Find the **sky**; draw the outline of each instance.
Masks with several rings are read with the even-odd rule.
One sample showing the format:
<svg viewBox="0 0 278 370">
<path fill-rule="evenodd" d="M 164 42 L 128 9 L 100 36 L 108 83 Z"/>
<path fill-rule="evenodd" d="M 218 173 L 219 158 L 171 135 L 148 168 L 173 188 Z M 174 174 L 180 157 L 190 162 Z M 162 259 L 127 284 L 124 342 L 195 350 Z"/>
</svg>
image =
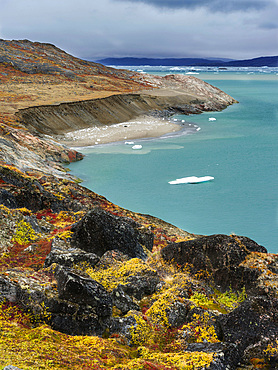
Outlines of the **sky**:
<svg viewBox="0 0 278 370">
<path fill-rule="evenodd" d="M 32 41 L 46 42 L 54 44 L 60 48 L 78 57 L 89 60 L 95 60 L 107 57 L 218 57 L 236 59 L 247 59 L 262 56 L 269 56 L 278 55 L 278 0 L 23 0 L 0 0 L 0 39 L 28 39 Z"/>
</svg>

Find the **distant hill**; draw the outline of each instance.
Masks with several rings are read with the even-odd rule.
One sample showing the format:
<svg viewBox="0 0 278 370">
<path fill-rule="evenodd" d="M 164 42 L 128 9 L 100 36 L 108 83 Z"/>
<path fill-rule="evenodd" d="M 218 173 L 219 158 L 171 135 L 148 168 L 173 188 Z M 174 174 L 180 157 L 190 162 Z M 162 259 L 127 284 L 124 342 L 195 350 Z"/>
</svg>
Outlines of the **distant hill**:
<svg viewBox="0 0 278 370">
<path fill-rule="evenodd" d="M 260 67 L 266 66 L 271 67 L 278 67 L 278 56 L 271 56 L 267 57 L 260 57 L 252 59 L 242 60 L 238 60 L 230 61 L 225 63 L 226 66 L 241 66 Z"/>
<path fill-rule="evenodd" d="M 260 57 L 252 59 L 227 61 L 219 58 L 214 60 L 210 59 L 200 58 L 136 58 L 132 57 L 116 58 L 107 58 L 95 61 L 99 63 L 106 65 L 131 66 L 147 65 L 154 66 L 228 66 L 226 67 L 236 66 L 249 67 L 247 66 L 260 67 L 266 66 L 271 67 L 278 67 L 278 56 L 270 56 L 266 57 Z"/>
</svg>

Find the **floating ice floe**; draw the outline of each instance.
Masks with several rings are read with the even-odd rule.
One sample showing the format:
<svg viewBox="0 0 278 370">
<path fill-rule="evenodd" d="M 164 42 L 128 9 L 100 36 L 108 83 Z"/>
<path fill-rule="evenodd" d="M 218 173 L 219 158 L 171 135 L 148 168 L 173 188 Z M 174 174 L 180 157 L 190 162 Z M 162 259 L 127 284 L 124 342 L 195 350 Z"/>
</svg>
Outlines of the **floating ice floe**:
<svg viewBox="0 0 278 370">
<path fill-rule="evenodd" d="M 125 144 L 128 145 L 134 145 L 134 142 L 132 141 L 126 141 Z"/>
<path fill-rule="evenodd" d="M 187 177 L 178 179 L 168 182 L 170 184 L 192 184 L 206 182 L 213 180 L 214 180 L 214 177 L 210 176 L 205 176 L 201 177 L 191 176 L 192 177 Z"/>
<path fill-rule="evenodd" d="M 210 116 L 209 121 L 216 121 L 216 118 L 212 117 L 211 118 Z"/>
<path fill-rule="evenodd" d="M 136 145 L 132 146 L 132 149 L 137 150 L 142 149 L 142 145 Z"/>
</svg>

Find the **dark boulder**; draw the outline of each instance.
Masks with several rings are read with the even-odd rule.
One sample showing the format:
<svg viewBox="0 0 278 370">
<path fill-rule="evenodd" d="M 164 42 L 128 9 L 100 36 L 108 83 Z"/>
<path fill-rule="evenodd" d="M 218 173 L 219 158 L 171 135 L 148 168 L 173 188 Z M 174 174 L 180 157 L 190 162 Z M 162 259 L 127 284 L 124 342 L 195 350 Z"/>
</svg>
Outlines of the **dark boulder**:
<svg viewBox="0 0 278 370">
<path fill-rule="evenodd" d="M 166 309 L 166 313 L 168 320 L 169 325 L 171 328 L 175 328 L 179 327 L 184 324 L 187 320 L 187 317 L 190 310 L 191 310 L 192 302 L 189 302 L 183 303 L 177 300 L 177 301 L 173 302 L 171 306 L 170 307 Z"/>
<path fill-rule="evenodd" d="M 16 302 L 17 300 L 17 285 L 13 283 L 10 279 L 6 277 L 0 276 L 0 302 L 5 301 L 12 302 Z"/>
<path fill-rule="evenodd" d="M 96 265 L 99 261 L 99 257 L 92 253 L 87 253 L 79 249 L 73 249 L 75 250 L 67 251 L 52 250 L 47 256 L 45 260 L 44 266 L 47 267 L 51 266 L 54 263 L 67 267 L 74 267 L 74 265 L 82 263 L 86 263 L 86 265 L 88 265 L 92 267 Z"/>
<path fill-rule="evenodd" d="M 1 189 L 0 192 L 0 204 L 2 204 L 6 207 L 13 209 L 17 208 L 17 203 L 15 197 L 11 193 L 4 189 Z"/>
<path fill-rule="evenodd" d="M 116 317 L 112 318 L 109 328 L 110 335 L 115 334 L 120 335 L 121 339 L 124 340 L 125 344 L 131 345 L 132 343 L 132 339 L 131 330 L 136 327 L 137 323 L 135 318 L 132 316 L 127 316 L 122 318 Z"/>
<path fill-rule="evenodd" d="M 84 264 L 87 266 L 94 267 L 99 261 L 99 257 L 93 253 L 88 253 L 80 249 L 76 248 L 71 248 L 68 241 L 57 237 L 52 240 L 51 248 L 51 252 L 47 256 L 44 263 L 44 267 L 48 267 L 55 263 L 67 267 L 75 268 L 75 265 L 80 264 Z"/>
<path fill-rule="evenodd" d="M 275 345 L 276 340 L 278 337 L 278 300 L 273 298 L 258 297 L 254 297 L 245 301 L 237 308 L 230 313 L 225 315 L 221 315 L 216 318 L 217 323 L 220 328 L 220 334 L 218 333 L 219 339 L 224 342 L 230 344 L 236 344 L 237 351 L 239 360 L 245 360 L 247 364 L 251 358 L 261 356 L 268 357 L 264 351 L 269 343 Z"/>
<path fill-rule="evenodd" d="M 214 352 L 214 358 L 210 366 L 209 365 L 209 370 L 230 370 L 238 368 L 238 364 L 241 357 L 236 345 L 234 344 L 217 342 L 219 343 L 212 343 L 207 342 L 203 343 L 192 343 L 187 345 L 186 351 L 191 352 L 202 352 L 209 353 Z"/>
<path fill-rule="evenodd" d="M 227 290 L 230 286 L 235 290 L 241 289 L 244 285 L 250 286 L 258 278 L 258 272 L 250 269 L 239 266 L 251 252 L 256 252 L 267 253 L 266 249 L 250 239 L 246 237 L 238 236 L 229 236 L 220 234 L 218 235 L 205 236 L 193 240 L 177 243 L 170 244 L 161 250 L 161 255 L 164 260 L 169 263 L 173 263 L 181 267 L 190 266 L 193 273 L 206 271 L 213 277 L 215 285 L 221 290 Z"/>
<path fill-rule="evenodd" d="M 113 290 L 111 295 L 113 301 L 113 305 L 119 309 L 123 315 L 127 314 L 128 311 L 133 310 L 139 311 L 140 307 L 135 303 L 133 301 L 130 296 L 125 293 L 122 285 L 119 285 L 118 287 Z"/>
<path fill-rule="evenodd" d="M 71 244 L 72 246 L 101 256 L 108 250 L 117 249 L 132 258 L 136 257 L 138 258 L 145 259 L 146 255 L 143 249 L 143 245 L 149 249 L 152 249 L 153 234 L 146 230 L 140 230 L 139 226 L 132 220 L 126 218 L 115 216 L 101 209 L 95 208 L 88 212 L 81 221 L 74 225 L 72 229 L 74 233 L 72 237 Z"/>
<path fill-rule="evenodd" d="M 112 313 L 112 298 L 102 285 L 88 277 L 84 277 L 76 274 L 65 268 L 60 266 L 58 266 L 55 271 L 55 277 L 57 281 L 57 287 L 60 299 L 61 299 L 80 304 L 85 304 L 95 308 L 98 312 L 100 316 L 105 317 L 110 317 Z"/>
<path fill-rule="evenodd" d="M 37 322 L 45 322 L 50 325 L 53 329 L 71 335 L 102 335 L 109 326 L 112 313 L 112 298 L 101 285 L 88 277 L 79 275 L 61 266 L 56 266 L 55 272 L 56 280 L 49 270 L 41 270 L 39 282 L 33 271 L 25 271 L 13 269 L 8 271 L 11 278 L 0 276 L 0 302 L 4 300 L 8 302 L 13 302 L 30 315 Z"/>
<path fill-rule="evenodd" d="M 278 336 L 278 299 L 261 297 L 254 297 L 245 301 L 237 308 L 230 313 L 225 315 L 220 315 L 217 319 L 221 327 L 223 335 L 220 339 L 226 342 L 240 343 L 245 348 L 260 341 L 262 337 L 276 339 Z"/>
<path fill-rule="evenodd" d="M 137 300 L 141 300 L 144 296 L 147 296 L 152 294 L 156 291 L 157 287 L 157 286 L 160 282 L 160 279 L 156 274 L 148 273 L 149 274 L 130 276 L 128 277 L 126 283 L 122 287 L 125 293 L 136 298 Z"/>
</svg>

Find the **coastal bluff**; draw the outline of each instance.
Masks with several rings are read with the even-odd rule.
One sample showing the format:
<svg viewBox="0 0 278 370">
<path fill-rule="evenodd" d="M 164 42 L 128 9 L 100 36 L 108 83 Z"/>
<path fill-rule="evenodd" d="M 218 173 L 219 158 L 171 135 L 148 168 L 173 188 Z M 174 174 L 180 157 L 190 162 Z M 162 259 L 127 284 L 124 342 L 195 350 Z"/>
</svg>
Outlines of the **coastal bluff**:
<svg viewBox="0 0 278 370">
<path fill-rule="evenodd" d="M 237 101 L 220 90 L 194 77 L 173 75 L 161 77 L 110 68 L 73 57 L 51 44 L 34 43 L 27 40 L 0 40 L 0 328 L 0 369 L 52 369 L 177 370 L 276 369 L 278 362 L 278 254 L 269 254 L 265 248 L 246 236 L 214 234 L 206 236 L 193 234 L 150 215 L 136 213 L 115 205 L 104 197 L 80 185 L 80 180 L 70 175 L 64 164 L 82 159 L 82 154 L 61 144 L 55 137 L 73 130 L 116 123 L 144 114 L 161 113 L 168 115 L 178 112 L 190 114 L 224 109 Z"/>
<path fill-rule="evenodd" d="M 156 111 L 160 112 L 168 110 L 172 114 L 176 113 L 189 114 L 197 114 L 207 111 L 219 111 L 236 102 L 237 101 L 219 89 L 203 81 L 192 76 L 169 75 L 164 77 L 153 76 L 149 75 L 144 78 L 154 89 L 126 94 L 116 94 L 106 97 L 74 102 L 62 103 L 55 105 L 43 105 L 31 107 L 19 110 L 16 115 L 20 122 L 31 131 L 49 135 L 56 134 L 61 134 L 80 129 L 91 127 L 99 127 L 127 121 L 137 116 Z"/>
</svg>

